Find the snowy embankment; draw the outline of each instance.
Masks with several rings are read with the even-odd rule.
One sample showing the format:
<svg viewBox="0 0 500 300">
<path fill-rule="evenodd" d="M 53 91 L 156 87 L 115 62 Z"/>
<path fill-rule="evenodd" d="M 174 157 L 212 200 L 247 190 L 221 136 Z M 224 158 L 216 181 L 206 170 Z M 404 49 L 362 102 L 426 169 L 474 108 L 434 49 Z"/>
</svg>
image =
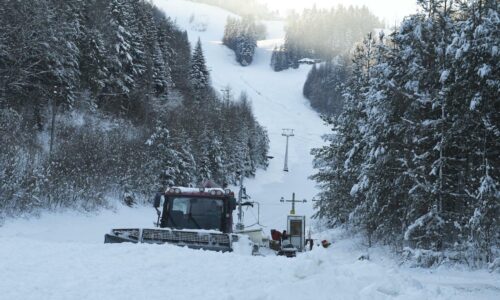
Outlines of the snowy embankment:
<svg viewBox="0 0 500 300">
<path fill-rule="evenodd" d="M 444 269 L 428 270 L 399 267 L 384 249 L 371 249 L 371 261 L 357 260 L 365 251 L 357 239 L 344 239 L 340 232 L 334 231 L 317 234 L 315 238 L 327 238 L 335 243 L 328 249 L 316 248 L 293 259 L 273 256 L 253 257 L 244 245 L 233 253 L 219 253 L 186 249 L 168 245 L 103 244 L 103 235 L 113 227 L 151 227 L 156 216 L 151 208 L 120 208 L 115 212 L 106 211 L 96 215 L 86 216 L 78 213 L 46 214 L 39 219 L 23 220 L 10 220 L 0 228 L 0 299 L 233 299 L 500 299 L 500 276 L 483 271 L 468 272 Z M 281 196 L 288 198 L 296 191 L 298 199 L 311 199 L 316 192 L 314 184 L 306 178 L 312 173 L 310 148 L 321 145 L 320 135 L 327 132 L 320 119 L 309 107 L 301 92 L 308 68 L 273 73 L 268 66 L 270 51 L 283 35 L 283 24 L 278 22 L 268 23 L 269 41 L 260 41 L 254 63 L 244 69 L 235 62 L 233 52 L 219 44 L 227 13 L 217 8 L 176 0 L 157 0 L 157 4 L 181 26 L 188 29 L 191 41 L 201 38 L 214 84 L 218 90 L 230 85 L 236 95 L 243 90 L 249 93 L 258 121 L 268 128 L 271 141 L 271 155 L 275 156 L 268 170 L 259 172 L 254 180 L 247 180 L 247 189 L 253 200 L 261 202 L 260 222 L 268 233 L 271 228 L 284 229 L 289 206 L 278 202 Z M 285 140 L 281 135 L 281 128 L 296 128 L 296 136 L 291 139 L 289 173 L 282 172 Z M 189 17 L 193 15 L 208 24 L 205 32 L 190 31 Z M 297 212 L 311 216 L 312 203 L 297 205 Z M 255 224 L 256 210 L 248 210 L 245 218 L 246 224 Z"/>
</svg>

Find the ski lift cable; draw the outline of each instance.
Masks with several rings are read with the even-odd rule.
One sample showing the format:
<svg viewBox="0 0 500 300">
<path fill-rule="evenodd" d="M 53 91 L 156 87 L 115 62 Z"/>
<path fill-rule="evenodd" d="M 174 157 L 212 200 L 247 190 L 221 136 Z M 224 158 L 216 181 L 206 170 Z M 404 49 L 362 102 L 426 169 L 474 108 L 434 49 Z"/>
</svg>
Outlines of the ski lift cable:
<svg viewBox="0 0 500 300">
<path fill-rule="evenodd" d="M 268 227 L 260 223 L 259 217 L 257 216 L 255 216 L 255 214 L 253 210 L 250 210 L 250 212 L 256 222 L 254 224 L 246 226 L 247 227 L 251 227 L 257 225 L 261 226 L 262 227 Z M 249 212 L 247 211 L 251 208 L 247 207 L 246 206 L 246 211 L 244 212 Z"/>
<path fill-rule="evenodd" d="M 259 223 L 254 223 L 254 224 L 246 226 L 247 228 L 252 227 L 257 225 L 263 228 L 268 227 Z"/>
<path fill-rule="evenodd" d="M 254 218 L 256 222 L 257 225 L 259 221 L 258 218 L 257 218 L 252 210 L 251 209 L 250 212 Z M 249 209 L 249 207 L 247 207 L 246 211 L 248 211 Z"/>
</svg>

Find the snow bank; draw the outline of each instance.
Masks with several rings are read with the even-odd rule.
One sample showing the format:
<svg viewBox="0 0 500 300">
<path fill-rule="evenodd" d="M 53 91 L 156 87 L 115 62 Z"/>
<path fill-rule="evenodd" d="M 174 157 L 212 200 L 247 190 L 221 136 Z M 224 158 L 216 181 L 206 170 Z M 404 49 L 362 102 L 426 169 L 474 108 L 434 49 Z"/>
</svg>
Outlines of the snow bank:
<svg viewBox="0 0 500 300">
<path fill-rule="evenodd" d="M 370 260 L 357 260 L 366 251 L 361 242 L 337 230 L 325 232 L 314 237 L 320 240 L 325 238 L 334 243 L 327 249 L 316 247 L 310 252 L 300 254 L 295 258 L 278 257 L 268 251 L 266 256 L 251 256 L 251 246 L 243 238 L 232 253 L 221 253 L 183 248 L 171 245 L 125 244 L 103 244 L 103 236 L 111 227 L 146 226 L 152 223 L 155 216 L 153 209 L 148 207 L 133 209 L 119 208 L 116 213 L 104 212 L 98 215 L 58 214 L 46 214 L 39 219 L 29 220 L 9 220 L 0 230 L 0 298 L 12 300 L 48 299 L 267 299 L 497 299 L 500 295 L 500 274 L 484 271 L 466 272 L 443 268 L 431 270 L 398 267 L 393 259 L 387 256 L 387 249 L 375 248 L 370 250 Z"/>
</svg>

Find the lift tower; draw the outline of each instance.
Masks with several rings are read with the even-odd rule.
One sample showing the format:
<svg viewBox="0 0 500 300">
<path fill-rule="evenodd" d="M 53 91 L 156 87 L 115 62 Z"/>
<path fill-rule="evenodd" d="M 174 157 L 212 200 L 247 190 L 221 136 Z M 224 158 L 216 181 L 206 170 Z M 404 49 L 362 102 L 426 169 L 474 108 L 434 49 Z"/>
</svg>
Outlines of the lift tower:
<svg viewBox="0 0 500 300">
<path fill-rule="evenodd" d="M 289 138 L 294 136 L 294 129 L 283 129 L 282 137 L 283 136 L 287 137 L 286 138 L 286 147 L 285 158 L 284 167 L 283 171 L 287 172 L 289 171 L 288 166 L 288 154 Z"/>
</svg>

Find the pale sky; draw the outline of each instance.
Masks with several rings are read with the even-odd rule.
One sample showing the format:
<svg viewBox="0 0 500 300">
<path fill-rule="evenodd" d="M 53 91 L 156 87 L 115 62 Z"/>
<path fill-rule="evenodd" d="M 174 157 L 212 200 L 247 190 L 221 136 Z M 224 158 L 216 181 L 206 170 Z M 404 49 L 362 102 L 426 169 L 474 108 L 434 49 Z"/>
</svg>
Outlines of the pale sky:
<svg viewBox="0 0 500 300">
<path fill-rule="evenodd" d="M 354 6 L 360 6 L 365 5 L 376 15 L 384 21 L 390 26 L 394 25 L 394 21 L 401 21 L 403 17 L 412 13 L 416 12 L 417 9 L 416 0 L 260 0 L 260 2 L 267 3 L 269 8 L 273 10 L 279 9 L 281 12 L 285 12 L 290 9 L 296 9 L 298 12 L 307 7 L 312 7 L 315 2 L 318 8 L 327 8 L 341 4 L 345 6 L 353 5 Z"/>
</svg>

